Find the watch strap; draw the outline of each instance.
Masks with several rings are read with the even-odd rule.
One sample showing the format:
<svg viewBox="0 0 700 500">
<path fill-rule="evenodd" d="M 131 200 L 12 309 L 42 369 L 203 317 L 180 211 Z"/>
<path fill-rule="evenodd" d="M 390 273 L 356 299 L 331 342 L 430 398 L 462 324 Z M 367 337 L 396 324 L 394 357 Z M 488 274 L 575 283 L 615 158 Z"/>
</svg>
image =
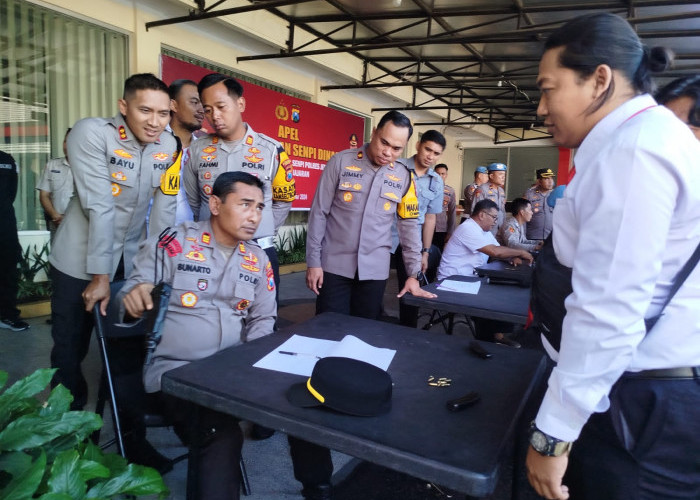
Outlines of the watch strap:
<svg viewBox="0 0 700 500">
<path fill-rule="evenodd" d="M 550 456 L 554 457 L 568 454 L 572 448 L 573 442 L 564 441 L 551 436 L 538 429 L 534 421 L 530 425 L 530 442 L 534 450 L 544 456 Z M 545 439 L 545 444 L 541 443 L 541 441 L 533 439 L 535 433 Z"/>
</svg>

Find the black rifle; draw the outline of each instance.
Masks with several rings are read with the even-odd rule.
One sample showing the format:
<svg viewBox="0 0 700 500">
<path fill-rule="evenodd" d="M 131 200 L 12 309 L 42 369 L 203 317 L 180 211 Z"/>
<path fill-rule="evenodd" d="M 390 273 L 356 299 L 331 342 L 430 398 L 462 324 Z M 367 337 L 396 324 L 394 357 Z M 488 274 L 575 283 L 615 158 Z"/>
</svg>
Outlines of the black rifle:
<svg viewBox="0 0 700 500">
<path fill-rule="evenodd" d="M 164 254 L 166 248 L 175 238 L 177 231 L 171 231 L 168 226 L 159 236 L 155 250 L 154 281 L 155 285 L 151 292 L 153 307 L 146 316 L 146 336 L 145 343 L 146 351 L 145 366 L 149 366 L 153 361 L 153 354 L 162 337 L 161 327 L 165 318 L 172 289 L 171 285 L 163 281 Z M 161 270 L 160 271 L 161 278 L 159 282 L 158 278 L 158 258 L 160 252 Z"/>
</svg>

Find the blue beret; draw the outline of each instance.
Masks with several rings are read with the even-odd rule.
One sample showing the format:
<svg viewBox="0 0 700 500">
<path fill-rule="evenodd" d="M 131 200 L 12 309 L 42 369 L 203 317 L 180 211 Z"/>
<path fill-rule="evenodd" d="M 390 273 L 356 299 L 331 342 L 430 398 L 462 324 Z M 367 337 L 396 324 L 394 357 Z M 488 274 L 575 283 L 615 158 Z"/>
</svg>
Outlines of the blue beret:
<svg viewBox="0 0 700 500">
<path fill-rule="evenodd" d="M 487 168 L 484 166 L 478 166 L 475 171 L 474 173 L 488 173 Z"/>
<path fill-rule="evenodd" d="M 497 171 L 505 171 L 507 170 L 507 166 L 505 164 L 501 163 L 491 163 L 487 168 L 488 172 Z"/>
</svg>

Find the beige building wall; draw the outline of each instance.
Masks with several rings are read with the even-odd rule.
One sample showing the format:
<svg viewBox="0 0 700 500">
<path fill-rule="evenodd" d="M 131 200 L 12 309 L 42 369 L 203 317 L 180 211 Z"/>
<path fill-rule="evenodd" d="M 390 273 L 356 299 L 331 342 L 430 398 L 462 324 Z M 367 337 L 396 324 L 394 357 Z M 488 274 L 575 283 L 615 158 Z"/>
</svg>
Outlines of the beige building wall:
<svg viewBox="0 0 700 500">
<path fill-rule="evenodd" d="M 345 54 L 335 54 L 310 57 L 237 62 L 237 57 L 274 52 L 285 47 L 288 31 L 286 22 L 264 10 L 213 19 L 156 27 L 146 30 L 146 22 L 187 15 L 194 4 L 180 0 L 46 0 L 36 3 L 128 34 L 130 42 L 130 73 L 149 72 L 160 75 L 160 54 L 163 47 L 193 56 L 307 95 L 311 101 L 323 105 L 334 104 L 374 118 L 374 124 L 382 113 L 372 113 L 372 107 L 386 107 L 392 103 L 409 103 L 411 99 L 411 88 L 398 87 L 383 91 L 367 90 L 348 91 L 342 90 L 321 91 L 320 86 L 361 81 L 363 68 L 359 59 Z M 458 139 L 447 132 L 448 146 L 443 158 L 444 163 L 456 165 L 459 160 Z M 298 29 L 295 33 L 295 44 L 302 44 L 311 37 Z M 426 115 L 408 112 L 408 116 L 415 121 Z M 316 42 L 309 48 L 323 48 L 329 46 L 322 42 Z M 236 2 L 226 2 L 225 8 L 236 7 Z M 430 98 L 419 93 L 417 102 Z M 432 120 L 441 118 L 441 113 L 432 113 Z M 415 148 L 414 142 L 407 147 L 412 155 Z M 374 77 L 378 70 L 370 68 L 370 77 Z M 455 168 L 450 174 L 455 176 L 459 169 Z M 247 1 L 239 5 L 250 5 Z"/>
<path fill-rule="evenodd" d="M 214 19 L 190 22 L 146 29 L 146 22 L 187 15 L 194 3 L 180 0 L 43 0 L 36 3 L 127 34 L 130 42 L 130 73 L 149 72 L 160 75 L 160 50 L 165 47 L 304 94 L 313 102 L 323 105 L 334 104 L 372 118 L 375 125 L 382 113 L 372 113 L 374 107 L 404 106 L 411 103 L 411 88 L 397 87 L 383 90 L 340 90 L 322 91 L 320 86 L 361 82 L 363 66 L 359 59 L 345 54 L 334 54 L 309 57 L 237 62 L 239 56 L 272 53 L 285 48 L 289 29 L 283 20 L 262 10 Z M 417 127 L 416 132 L 434 128 L 443 133 L 447 140 L 447 146 L 440 160 L 449 166 L 448 183 L 458 191 L 463 183 L 463 159 L 466 149 L 488 144 L 493 148 L 493 128 L 479 125 L 468 130 L 469 139 L 465 141 L 464 130 L 458 127 Z M 405 112 L 414 122 L 437 121 L 445 116 L 442 112 L 410 112 Z M 311 38 L 301 30 L 295 30 L 295 45 L 304 43 Z M 407 144 L 405 157 L 414 154 L 418 133 Z M 250 3 L 241 1 L 226 3 L 223 7 L 229 8 Z M 431 99 L 419 92 L 416 97 L 417 103 Z M 329 46 L 324 42 L 315 42 L 310 48 L 323 48 Z M 369 78 L 379 75 L 379 71 L 369 67 Z M 389 77 L 383 77 L 381 81 L 390 81 Z"/>
</svg>

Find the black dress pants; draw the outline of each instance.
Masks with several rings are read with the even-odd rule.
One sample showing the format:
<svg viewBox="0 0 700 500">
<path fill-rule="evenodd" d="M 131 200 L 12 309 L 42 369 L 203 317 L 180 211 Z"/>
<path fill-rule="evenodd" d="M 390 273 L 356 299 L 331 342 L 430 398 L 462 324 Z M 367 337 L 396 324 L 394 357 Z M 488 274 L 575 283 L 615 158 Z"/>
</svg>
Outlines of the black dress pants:
<svg viewBox="0 0 700 500">
<path fill-rule="evenodd" d="M 81 410 L 87 402 L 87 384 L 81 370 L 81 364 L 88 352 L 91 334 L 94 324 L 92 313 L 85 311 L 85 305 L 82 297 L 82 293 L 90 282 L 86 280 L 77 279 L 61 272 L 52 266 L 50 272 L 53 289 L 51 301 L 52 315 L 52 336 L 54 344 L 51 353 L 51 366 L 58 369 L 52 380 L 52 387 L 62 383 L 72 394 L 74 398 L 70 409 Z"/>
<path fill-rule="evenodd" d="M 563 483 L 568 485 L 572 500 L 647 500 L 700 499 L 700 379 L 675 380 L 671 379 L 643 379 L 623 376 L 615 385 L 610 394 L 611 406 L 607 412 L 592 415 L 572 449 L 568 468 Z"/>
<path fill-rule="evenodd" d="M 414 306 L 409 306 L 400 302 L 399 307 L 399 319 L 401 325 L 415 328 L 417 324 L 419 308 Z M 401 291 L 404 287 L 408 278 L 408 277 L 403 258 L 402 246 L 399 244 L 394 254 L 395 263 L 397 274 L 398 290 Z"/>
<path fill-rule="evenodd" d="M 13 227 L 0 238 L 0 319 L 17 320 L 21 312 L 16 308 L 17 303 L 18 285 L 20 274 L 18 268 L 18 263 L 21 256 L 21 248 L 19 244 L 16 227 Z"/>
<path fill-rule="evenodd" d="M 513 325 L 512 323 L 484 318 L 472 317 L 472 319 L 476 328 L 475 337 L 479 340 L 490 342 L 494 342 L 494 335 L 497 333 L 502 333 L 507 334 L 513 332 Z"/>
<path fill-rule="evenodd" d="M 333 312 L 376 320 L 380 317 L 386 280 L 359 280 L 357 273 L 353 279 L 330 273 L 324 271 L 323 282 L 316 304 L 316 313 Z M 311 489 L 315 486 L 322 484 L 330 484 L 333 468 L 330 449 L 291 436 L 288 436 L 295 477 L 306 488 Z"/>
<path fill-rule="evenodd" d="M 323 273 L 323 284 L 316 302 L 316 313 L 333 312 L 376 320 L 380 318 L 386 280 L 359 280 L 357 273 L 353 279 L 327 272 Z"/>
<path fill-rule="evenodd" d="M 157 393 L 164 414 L 172 421 L 175 431 L 184 444 L 190 448 L 188 480 L 194 482 L 187 487 L 193 489 L 196 500 L 238 500 L 240 496 L 241 474 L 239 465 L 243 440 L 243 435 L 237 418 L 161 393 Z"/>
</svg>

